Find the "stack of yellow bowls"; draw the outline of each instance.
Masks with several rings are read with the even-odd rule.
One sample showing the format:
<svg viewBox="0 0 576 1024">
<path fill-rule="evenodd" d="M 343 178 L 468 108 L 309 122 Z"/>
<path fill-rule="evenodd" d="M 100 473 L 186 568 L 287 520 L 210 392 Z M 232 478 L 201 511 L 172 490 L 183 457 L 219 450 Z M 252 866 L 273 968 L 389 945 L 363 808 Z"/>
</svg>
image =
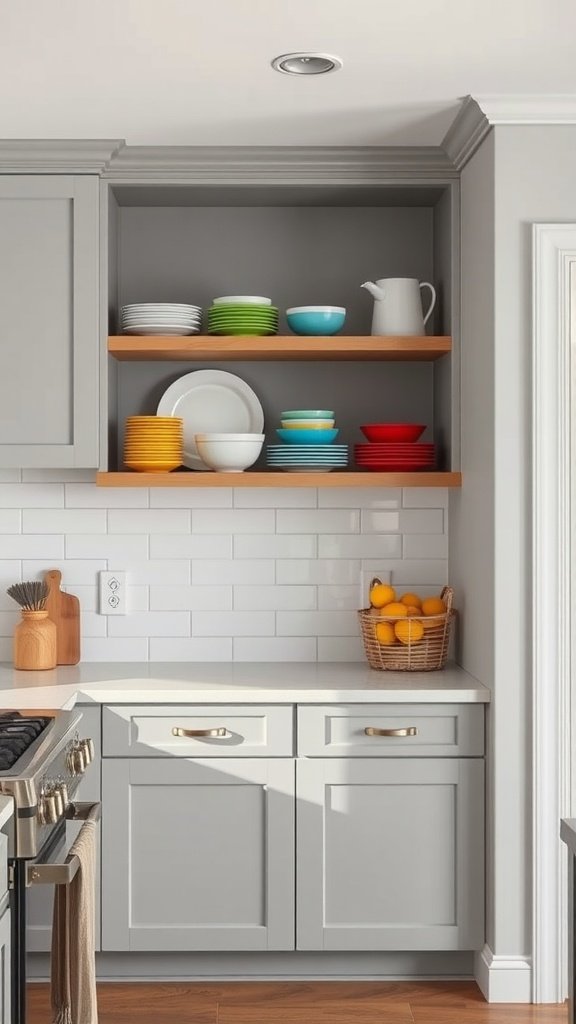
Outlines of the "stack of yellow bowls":
<svg viewBox="0 0 576 1024">
<path fill-rule="evenodd" d="M 124 442 L 124 462 L 128 468 L 142 472 L 167 472 L 178 468 L 182 463 L 183 441 L 183 419 L 175 417 L 140 416 L 127 417 Z"/>
</svg>

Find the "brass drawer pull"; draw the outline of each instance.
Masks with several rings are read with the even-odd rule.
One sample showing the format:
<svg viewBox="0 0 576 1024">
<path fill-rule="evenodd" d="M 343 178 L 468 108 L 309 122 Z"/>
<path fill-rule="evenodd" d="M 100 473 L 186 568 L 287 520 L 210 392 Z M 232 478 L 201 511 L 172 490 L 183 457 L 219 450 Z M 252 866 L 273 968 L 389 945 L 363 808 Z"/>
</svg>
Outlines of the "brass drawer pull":
<svg viewBox="0 0 576 1024">
<path fill-rule="evenodd" d="M 410 737 L 418 735 L 418 729 L 415 727 L 409 727 L 394 729 L 380 729 L 373 727 L 366 727 L 364 731 L 367 736 L 400 737 Z"/>
<path fill-rule="evenodd" d="M 178 737 L 194 738 L 201 737 L 226 737 L 227 733 L 227 729 L 223 727 L 218 728 L 198 729 L 186 729 L 179 727 L 174 727 L 172 730 L 172 735 Z"/>
</svg>

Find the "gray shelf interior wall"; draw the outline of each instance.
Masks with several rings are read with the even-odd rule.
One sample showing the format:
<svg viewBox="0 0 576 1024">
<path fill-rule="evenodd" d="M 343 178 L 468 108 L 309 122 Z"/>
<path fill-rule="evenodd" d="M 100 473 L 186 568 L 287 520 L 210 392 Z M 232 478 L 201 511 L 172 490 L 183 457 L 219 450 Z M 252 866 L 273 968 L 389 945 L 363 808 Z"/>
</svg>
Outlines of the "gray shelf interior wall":
<svg viewBox="0 0 576 1024">
<path fill-rule="evenodd" d="M 110 196 L 109 331 L 118 333 L 118 308 L 125 303 L 155 301 L 194 302 L 206 308 L 218 294 L 260 294 L 270 296 L 281 311 L 279 334 L 289 334 L 283 313 L 290 305 L 322 304 L 343 305 L 348 309 L 344 335 L 370 335 L 373 299 L 360 285 L 364 280 L 403 275 L 433 282 L 439 293 L 438 308 L 428 326 L 430 334 L 449 333 L 452 321 L 451 264 L 452 209 L 450 189 L 425 187 L 333 190 L 306 189 L 256 190 L 246 187 L 224 190 L 181 186 L 176 189 L 149 185 L 116 187 Z M 237 374 L 253 387 L 264 406 L 267 440 L 274 441 L 279 411 L 293 407 L 334 407 L 341 432 L 338 442 L 364 441 L 359 429 L 360 422 L 409 421 L 430 424 L 422 440 L 436 440 L 439 446 L 439 468 L 451 468 L 451 360 L 449 356 L 436 363 L 339 362 L 119 363 L 111 359 L 109 469 L 119 468 L 114 451 L 117 438 L 120 452 L 125 416 L 154 412 L 164 390 L 179 375 L 211 366 Z M 258 205 L 246 205 L 248 196 L 258 195 Z M 205 205 L 220 198 L 220 206 Z M 295 205 L 277 205 L 282 199 Z"/>
</svg>

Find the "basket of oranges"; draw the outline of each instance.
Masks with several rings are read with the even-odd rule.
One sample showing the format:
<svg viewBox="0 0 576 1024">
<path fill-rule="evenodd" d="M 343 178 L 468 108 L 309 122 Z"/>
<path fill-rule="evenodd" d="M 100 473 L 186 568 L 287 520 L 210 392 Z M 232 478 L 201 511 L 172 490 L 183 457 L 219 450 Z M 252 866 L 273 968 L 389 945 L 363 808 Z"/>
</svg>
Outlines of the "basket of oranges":
<svg viewBox="0 0 576 1024">
<path fill-rule="evenodd" d="M 406 671 L 431 671 L 443 668 L 447 659 L 451 632 L 456 614 L 453 608 L 453 589 L 445 587 L 440 596 L 421 599 L 416 593 L 406 593 L 398 597 L 395 588 L 375 577 L 370 584 L 370 607 L 358 612 L 366 654 L 371 668 L 379 670 Z"/>
</svg>

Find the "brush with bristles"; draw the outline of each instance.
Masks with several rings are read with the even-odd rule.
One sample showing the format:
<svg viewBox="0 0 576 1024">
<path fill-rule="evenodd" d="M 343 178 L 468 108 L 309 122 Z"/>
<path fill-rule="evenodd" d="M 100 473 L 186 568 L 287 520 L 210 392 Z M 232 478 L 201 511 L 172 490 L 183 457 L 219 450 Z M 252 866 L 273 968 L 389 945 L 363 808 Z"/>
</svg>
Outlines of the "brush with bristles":
<svg viewBox="0 0 576 1024">
<path fill-rule="evenodd" d="M 39 611 L 45 609 L 46 602 L 48 595 L 48 588 L 46 582 L 32 581 L 14 584 L 7 589 L 7 594 L 12 598 L 24 609 L 30 611 Z"/>
</svg>

